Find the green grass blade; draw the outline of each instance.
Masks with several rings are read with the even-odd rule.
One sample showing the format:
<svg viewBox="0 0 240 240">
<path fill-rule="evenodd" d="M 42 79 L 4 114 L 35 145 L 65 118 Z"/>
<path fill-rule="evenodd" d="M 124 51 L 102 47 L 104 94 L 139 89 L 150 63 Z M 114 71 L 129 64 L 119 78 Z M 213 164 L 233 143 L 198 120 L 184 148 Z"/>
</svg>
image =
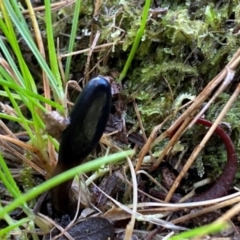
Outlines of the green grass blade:
<svg viewBox="0 0 240 240">
<path fill-rule="evenodd" d="M 16 122 L 21 123 L 21 118 L 15 116 L 4 114 L 6 113 L 0 113 L 0 118 L 6 119 L 12 121 Z M 33 125 L 33 122 L 28 120 L 26 121 L 28 124 L 29 125 Z"/>
<path fill-rule="evenodd" d="M 18 73 L 19 71 L 17 70 L 16 73 L 19 78 L 18 80 L 20 81 L 25 88 L 28 88 L 36 92 L 36 87 L 28 68 L 22 55 L 16 35 L 15 30 L 9 17 L 9 15 L 6 10 L 5 4 L 2 1 L 0 4 L 3 17 L 1 18 L 0 19 L 0 26 L 3 31 L 4 34 L 7 39 L 8 43 L 10 44 L 17 59 L 18 64 L 22 74 L 22 76 L 21 77 Z M 2 41 L 1 47 L 11 67 L 15 70 L 17 69 L 15 64 L 13 59 L 12 58 L 7 52 L 6 48 L 4 49 L 3 43 Z M 33 85 L 31 86 L 29 85 L 29 81 Z"/>
<path fill-rule="evenodd" d="M 22 113 L 21 108 L 20 110 L 19 106 L 15 100 L 11 95 L 11 93 L 9 89 L 7 88 L 9 87 L 3 86 L 4 89 L 8 95 L 8 97 L 11 102 L 11 105 L 12 103 L 14 109 L 18 116 L 19 117 L 21 118 L 21 124 L 22 124 L 24 128 L 27 132 L 31 139 L 34 139 L 34 135 L 30 127 L 27 123 L 25 118 Z"/>
<path fill-rule="evenodd" d="M 169 240 L 180 240 L 196 238 L 199 236 L 199 237 L 206 236 L 206 235 L 214 233 L 219 232 L 227 227 L 227 224 L 219 223 L 213 223 L 211 224 L 197 228 L 181 233 L 175 236 L 170 238 Z"/>
<path fill-rule="evenodd" d="M 48 46 L 49 58 L 50 62 L 51 70 L 56 79 L 57 84 L 62 88 L 62 84 L 59 70 L 58 66 L 58 62 L 56 50 L 54 40 L 53 32 L 52 17 L 50 2 L 51 1 L 44 1 L 45 3 L 45 17 L 47 36 Z"/>
<path fill-rule="evenodd" d="M 45 107 L 44 107 L 35 100 L 37 100 L 50 105 L 60 111 L 63 111 L 64 109 L 65 108 L 61 105 L 44 97 L 29 90 L 25 89 L 24 89 L 13 81 L 11 77 L 6 71 L 3 67 L 0 66 L 0 72 L 3 76 L 4 77 L 0 79 L 0 85 L 6 86 L 14 90 L 18 93 L 22 95 L 21 98 L 21 100 L 24 95 L 26 97 L 30 100 L 28 101 L 32 101 L 34 105 L 36 105 L 40 109 L 45 112 L 46 111 Z M 5 78 L 6 80 L 3 79 Z M 27 102 L 26 103 L 27 105 Z"/>
<path fill-rule="evenodd" d="M 134 42 L 127 60 L 124 66 L 124 68 L 121 73 L 119 79 L 119 81 L 122 81 L 126 75 L 129 68 L 134 57 L 140 42 L 144 32 L 146 23 L 147 21 L 149 10 L 151 2 L 151 0 L 146 0 L 145 3 L 142 15 L 141 25 L 138 31 L 137 32 Z"/>
<path fill-rule="evenodd" d="M 68 49 L 68 52 L 72 52 L 73 50 L 74 45 L 76 37 L 78 27 L 79 15 L 80 15 L 81 3 L 83 1 L 79 0 L 75 2 L 75 9 L 72 23 L 72 27 L 70 37 Z M 65 74 L 65 78 L 66 80 L 69 79 L 69 75 L 70 69 L 71 64 L 72 56 L 68 56 L 66 60 Z"/>
<path fill-rule="evenodd" d="M 1 166 L 0 174 L 0 178 L 1 180 L 13 197 L 13 198 L 17 199 L 22 196 L 22 194 L 19 189 L 14 179 L 5 162 L 1 155 L 0 156 L 0 168 Z M 20 205 L 23 205 L 23 208 L 26 214 L 28 214 L 28 216 L 32 216 L 32 214 L 31 210 L 30 210 L 25 202 L 24 202 Z M 2 217 L 6 214 L 8 213 L 5 213 Z"/>
<path fill-rule="evenodd" d="M 22 195 L 6 206 L 0 211 L 0 219 L 6 214 L 7 214 L 17 208 L 25 202 L 37 197 L 38 195 L 42 193 L 63 182 L 72 178 L 77 174 L 85 173 L 96 169 L 105 164 L 111 163 L 122 160 L 123 159 L 128 156 L 133 154 L 134 152 L 131 150 L 127 151 L 118 153 L 105 157 L 99 158 L 95 160 L 85 163 L 79 166 L 65 172 L 37 186 L 29 191 L 25 194 Z"/>
<path fill-rule="evenodd" d="M 14 230 L 19 227 L 22 226 L 30 221 L 32 219 L 26 218 L 22 218 L 22 219 L 18 221 L 13 223 L 9 226 L 1 230 L 0 231 L 0 236 L 2 237 L 7 235 L 13 230 Z M 20 232 L 22 230 L 19 230 L 19 234 Z M 7 239 L 6 237 L 5 239 Z M 9 237 L 8 239 L 10 239 Z"/>
<path fill-rule="evenodd" d="M 29 30 L 26 26 L 26 23 L 20 11 L 16 6 L 18 6 L 16 0 L 10 0 L 12 1 L 7 0 L 3 0 L 5 6 L 9 15 L 17 29 L 28 46 L 31 50 L 33 54 L 36 58 L 38 62 L 41 67 L 46 73 L 50 82 L 50 84 L 54 92 L 57 97 L 56 101 L 60 101 L 60 103 L 63 103 L 64 99 L 64 95 L 62 86 L 60 86 L 55 77 L 48 66 L 38 49 L 31 35 Z M 12 2 L 12 6 L 11 4 L 10 2 Z"/>
<path fill-rule="evenodd" d="M 24 83 L 24 79 L 21 74 L 14 60 L 7 49 L 2 38 L 0 38 L 0 48 L 2 51 L 6 59 L 5 59 L 11 67 L 17 78 L 21 85 L 21 87 L 24 87 L 25 89 Z M 0 28 L 1 26 L 1 21 L 2 21 L 0 18 Z"/>
</svg>

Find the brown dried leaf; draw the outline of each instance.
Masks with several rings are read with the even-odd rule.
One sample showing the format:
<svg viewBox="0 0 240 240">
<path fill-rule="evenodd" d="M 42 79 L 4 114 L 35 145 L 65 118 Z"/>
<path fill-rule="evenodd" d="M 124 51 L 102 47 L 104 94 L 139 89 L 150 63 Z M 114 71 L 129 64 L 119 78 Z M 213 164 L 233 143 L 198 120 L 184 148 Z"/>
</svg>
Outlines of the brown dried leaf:
<svg viewBox="0 0 240 240">
<path fill-rule="evenodd" d="M 113 239 L 114 235 L 114 228 L 112 224 L 105 218 L 99 217 L 94 217 L 86 220 L 76 225 L 69 229 L 68 233 L 76 240 L 87 240 L 85 239 L 92 240 L 108 240 Z M 64 237 L 58 238 L 62 240 L 67 239 Z"/>
</svg>

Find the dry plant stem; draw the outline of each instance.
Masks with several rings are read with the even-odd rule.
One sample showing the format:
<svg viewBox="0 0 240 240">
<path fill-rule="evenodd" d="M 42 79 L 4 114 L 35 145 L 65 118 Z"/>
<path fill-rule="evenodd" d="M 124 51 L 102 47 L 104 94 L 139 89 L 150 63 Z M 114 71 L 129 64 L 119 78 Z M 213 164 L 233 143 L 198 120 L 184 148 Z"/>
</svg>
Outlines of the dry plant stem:
<svg viewBox="0 0 240 240">
<path fill-rule="evenodd" d="M 225 69 L 215 77 L 204 89 L 194 100 L 193 102 L 185 112 L 173 123 L 171 127 L 170 127 L 166 130 L 166 134 L 167 136 L 171 136 L 173 133 L 184 120 L 185 118 L 190 116 L 196 109 L 199 109 L 202 104 L 209 96 L 216 87 L 222 80 L 226 75 L 226 71 Z"/>
<path fill-rule="evenodd" d="M 182 223 L 180 222 L 185 222 L 189 220 L 200 216 L 217 210 L 231 205 L 239 202 L 240 200 L 240 195 L 239 197 L 233 198 L 229 200 L 216 204 L 212 206 L 208 207 L 202 209 L 197 212 L 191 213 L 173 220 L 172 223 L 177 224 Z M 239 211 L 238 212 L 239 214 Z"/>
<path fill-rule="evenodd" d="M 172 221 L 170 221 L 174 224 L 179 224 L 190 220 L 191 219 L 195 218 L 200 216 L 217 210 L 231 205 L 239 202 L 240 200 L 240 196 L 227 200 L 217 204 L 216 204 L 212 206 L 208 207 L 202 209 L 197 212 L 188 214 L 179 218 L 175 219 Z M 156 209 L 152 209 L 140 210 L 139 213 L 144 214 L 157 214 L 158 212 L 162 213 L 163 212 L 174 212 L 179 211 L 183 208 L 160 208 Z M 234 213 L 238 215 L 240 208 L 238 208 L 238 212 Z M 226 219 L 228 219 L 230 218 L 226 217 Z"/>
<path fill-rule="evenodd" d="M 64 0 L 59 2 L 53 3 L 52 2 L 51 7 L 52 11 L 57 11 L 74 3 L 77 0 L 65 0 L 64 2 Z M 39 6 L 41 7 L 36 7 L 32 9 L 36 12 L 45 11 L 45 6 Z M 26 15 L 29 14 L 29 10 L 24 10 L 23 9 L 22 14 Z"/>
<path fill-rule="evenodd" d="M 6 142 L 7 138 L 7 136 L 5 136 L 1 135 L 0 140 L 0 146 L 5 149 L 5 150 L 9 152 L 20 159 L 26 164 L 37 171 L 38 172 L 42 175 L 44 176 L 45 175 L 44 171 L 31 161 L 29 159 L 25 158 L 23 154 L 19 152 Z M 17 146 L 21 147 L 24 145 L 18 145 L 17 142 L 15 142 L 15 139 L 11 138 L 8 137 L 9 142 L 12 142 L 16 144 Z M 29 146 L 30 145 L 26 146 L 27 144 L 24 143 L 25 149 L 32 148 Z M 19 142 L 21 141 L 19 140 L 18 140 Z M 22 142 L 20 143 L 22 144 Z"/>
<path fill-rule="evenodd" d="M 122 200 L 122 202 L 128 202 L 132 195 L 131 193 L 133 188 L 132 182 L 129 180 L 128 179 L 127 173 L 126 173 L 129 169 L 129 167 L 128 166 L 124 166 L 123 169 L 123 173 L 124 179 L 127 185 L 126 185 L 124 194 Z"/>
<path fill-rule="evenodd" d="M 163 79 L 164 79 L 167 85 L 171 96 L 171 100 L 174 101 L 174 96 L 173 91 L 170 84 L 169 83 L 165 76 L 163 74 Z"/>
<path fill-rule="evenodd" d="M 201 117 L 213 102 L 218 96 L 219 94 L 223 92 L 226 88 L 232 81 L 234 77 L 235 73 L 236 72 L 232 70 L 227 67 L 228 73 L 226 77 L 221 85 L 215 93 L 213 97 L 209 100 L 202 110 L 196 115 L 190 124 L 189 123 L 188 129 L 190 128 L 196 123 L 197 119 Z"/>
<path fill-rule="evenodd" d="M 227 75 L 227 68 L 233 70 L 239 65 L 240 59 L 240 48 L 239 48 L 230 61 L 224 69 L 214 78 L 211 81 L 204 89 L 195 99 L 192 104 L 174 123 L 166 132 L 167 132 L 167 136 L 172 135 L 172 134 L 178 126 L 182 123 L 184 119 L 192 114 L 192 112 L 193 112 L 200 107 L 203 102 L 207 99 L 212 92 Z"/>
<path fill-rule="evenodd" d="M 99 12 L 102 2 L 102 0 L 96 0 L 95 3 L 94 12 L 93 16 L 95 17 Z"/>
<path fill-rule="evenodd" d="M 61 76 L 63 88 L 65 88 L 65 87 L 67 83 L 67 81 L 65 77 L 64 68 L 61 60 L 60 53 L 60 45 L 59 38 L 57 38 L 57 56 L 58 64 Z"/>
<path fill-rule="evenodd" d="M 114 49 L 108 48 L 110 49 L 106 49 L 106 54 L 104 54 L 104 55 L 99 61 L 99 63 L 98 61 L 96 67 L 95 65 L 93 69 L 97 67 L 101 61 L 103 66 L 104 64 L 104 66 L 108 64 L 109 58 L 109 56 L 113 50 Z M 101 54 L 101 51 L 100 52 Z"/>
<path fill-rule="evenodd" d="M 138 207 L 140 208 L 144 208 L 144 209 L 152 207 L 156 207 L 156 210 L 161 210 L 162 207 L 173 208 L 179 208 L 183 209 L 187 208 L 206 207 L 207 205 L 211 205 L 226 201 L 228 201 L 231 199 L 233 199 L 240 196 L 240 192 L 236 192 L 238 193 L 231 194 L 227 196 L 211 200 L 196 202 L 178 203 L 174 203 L 156 202 L 148 202 L 138 203 Z M 128 206 L 130 209 L 132 205 L 130 204 Z"/>
<path fill-rule="evenodd" d="M 38 47 L 40 52 L 44 59 L 46 59 L 46 57 L 44 45 L 43 43 L 41 34 L 36 17 L 33 9 L 30 0 L 28 0 L 26 1 L 30 16 L 30 18 L 32 21 L 34 31 Z M 45 71 L 42 71 L 43 86 L 44 90 L 44 94 L 45 98 L 50 99 L 51 99 L 51 95 L 49 82 L 47 78 L 47 75 Z M 54 149 L 53 145 L 48 138 L 48 151 L 50 158 L 50 160 L 48 164 L 45 164 L 45 170 L 49 173 L 51 173 L 52 169 L 51 164 L 52 161 L 51 160 L 55 158 L 54 155 Z M 52 108 L 49 104 L 45 104 L 46 110 L 51 112 Z M 43 162 L 47 163 L 46 161 Z"/>
<path fill-rule="evenodd" d="M 164 240 L 169 240 L 169 238 L 173 236 L 175 233 L 176 232 L 171 231 L 173 232 L 171 232 L 161 239 Z"/>
<path fill-rule="evenodd" d="M 138 161 L 135 168 L 135 172 L 138 172 L 142 164 L 144 158 L 148 152 L 151 146 L 152 142 L 156 139 L 157 133 L 160 130 L 163 125 L 168 119 L 167 117 L 162 123 L 157 126 L 155 126 L 148 139 L 147 138 L 147 142 L 144 145 L 139 155 Z"/>
<path fill-rule="evenodd" d="M 165 156 L 168 152 L 175 144 L 178 140 L 185 130 L 187 126 L 191 120 L 191 118 L 187 117 L 179 128 L 174 135 L 170 140 L 167 145 L 162 152 L 157 160 L 152 167 L 151 171 L 152 171 L 156 170 Z"/>
<path fill-rule="evenodd" d="M 10 142 L 26 150 L 34 152 L 36 151 L 36 148 L 35 148 L 29 144 L 25 144 L 27 143 L 21 141 L 21 140 L 14 138 L 10 137 L 12 136 L 0 135 L 0 139 L 6 141 Z"/>
<path fill-rule="evenodd" d="M 91 45 L 90 50 L 89 50 L 87 59 L 84 72 L 84 79 L 85 85 L 89 80 L 89 69 L 91 57 L 94 49 L 95 48 L 100 36 L 100 32 L 98 31 L 97 31 L 93 41 Z"/>
<path fill-rule="evenodd" d="M 213 187 L 202 194 L 198 196 L 193 197 L 194 201 L 207 200 L 206 198 L 215 198 L 220 197 L 219 195 L 226 193 L 231 185 L 234 178 L 237 166 L 237 158 L 235 154 L 235 150 L 230 138 L 221 128 L 217 128 L 219 123 L 222 119 L 226 112 L 231 106 L 237 97 L 239 93 L 240 87 L 240 83 L 239 85 L 219 115 L 216 121 L 211 125 L 211 123 L 205 120 L 201 119 L 198 120 L 198 123 L 202 124 L 211 128 L 209 130 L 199 145 L 196 147 L 184 166 L 182 170 L 176 179 L 168 193 L 165 199 L 165 203 L 171 200 L 173 194 L 188 170 L 191 166 L 193 162 L 196 158 L 211 136 L 216 129 L 217 134 L 221 137 L 221 139 L 224 143 L 226 148 L 228 160 L 221 175 L 218 180 L 217 184 L 214 185 L 216 191 L 213 195 Z M 205 194 L 208 193 L 208 195 Z"/>
<path fill-rule="evenodd" d="M 137 172 L 137 174 L 142 173 L 149 177 L 151 181 L 152 181 L 161 189 L 166 193 L 167 191 L 164 187 L 159 184 L 159 182 L 158 182 L 148 174 L 145 171 L 141 170 Z M 139 189 L 138 190 L 139 194 L 140 193 L 146 197 L 156 202 L 164 203 L 163 202 L 163 201 L 150 195 L 143 191 Z M 128 196 L 128 194 L 126 193 L 131 186 L 131 189 L 133 185 L 132 184 L 130 181 L 128 181 L 126 174 L 126 173 L 124 170 L 125 181 L 129 184 L 129 188 L 125 191 L 125 195 Z M 125 201 L 127 201 L 127 199 L 125 196 Z"/>
<path fill-rule="evenodd" d="M 147 176 L 152 182 L 156 184 L 157 187 L 161 189 L 166 193 L 167 191 L 167 189 L 160 184 L 157 180 L 145 171 L 143 170 L 141 170 L 137 172 L 137 174 L 141 174 L 141 173 Z"/>
<path fill-rule="evenodd" d="M 0 63 L 3 67 L 8 73 L 15 81 L 17 83 L 20 85 L 21 85 L 17 77 L 12 69 L 6 60 L 0 55 Z"/>
<path fill-rule="evenodd" d="M 81 50 L 65 54 L 60 55 L 60 58 L 64 58 L 70 56 L 72 56 L 80 54 L 85 53 L 91 50 L 91 46 L 90 48 L 88 48 Z M 97 50 L 104 48 L 109 47 L 116 45 L 116 43 L 114 42 L 110 43 L 108 43 L 96 46 L 92 50 L 94 53 Z M 125 41 L 121 41 L 117 42 L 117 44 L 123 44 L 124 42 Z"/>
<path fill-rule="evenodd" d="M 72 102 L 68 101 L 68 90 L 69 86 L 72 82 L 72 80 L 70 80 L 66 83 L 64 93 L 64 101 L 65 107 L 64 105 L 65 110 L 64 113 L 65 114 L 64 116 L 66 119 L 69 115 L 68 106 L 68 104 L 73 107 L 74 104 Z M 74 88 L 74 90 L 78 90 L 78 88 Z M 75 80 L 74 82 L 76 83 Z M 77 83 L 76 85 L 78 85 Z"/>
<path fill-rule="evenodd" d="M 199 202 L 185 203 L 166 203 L 148 202 L 138 203 L 138 209 L 141 209 L 137 212 L 142 215 L 140 216 L 153 215 L 160 215 L 160 213 L 162 217 L 164 217 L 168 215 L 173 212 L 178 212 L 187 208 L 206 207 L 207 205 L 211 205 L 219 203 L 225 201 L 226 205 L 222 205 L 227 207 L 229 203 L 234 203 L 234 199 L 240 197 L 240 192 L 233 194 L 220 198 L 213 200 Z M 115 214 L 113 216 L 111 213 L 112 209 L 105 213 L 104 216 L 113 221 L 121 219 L 121 220 L 130 218 L 132 214 L 127 209 L 131 209 L 133 205 L 131 204 L 124 206 L 127 208 L 121 207 L 120 202 L 118 205 L 118 201 L 113 200 L 118 207 L 114 211 L 115 213 L 117 212 L 118 217 L 115 217 Z M 111 196 L 107 198 L 111 199 Z M 109 196 L 105 194 L 104 192 L 104 195 Z M 98 190 L 101 191 L 102 193 L 102 190 Z"/>
<path fill-rule="evenodd" d="M 87 61 L 89 60 L 90 63 L 90 59 L 89 55 L 93 55 L 92 54 L 94 47 L 95 47 L 100 35 L 100 32 L 97 30 L 96 25 L 94 22 L 95 21 L 92 21 L 91 26 L 91 34 L 89 40 L 90 45 L 91 43 L 91 48 L 89 52 Z M 103 0 L 96 0 L 94 4 L 94 8 L 93 19 L 97 18 L 98 15 L 101 7 L 102 1 Z M 88 80 L 90 74 L 89 67 L 90 64 L 88 62 L 88 70 L 87 68 L 87 64 L 86 62 L 85 73 L 84 71 L 85 79 L 85 83 L 88 82 L 89 78 Z M 94 38 L 94 33 L 97 32 L 96 34 Z M 98 38 L 96 35 L 99 34 Z M 98 66 L 96 63 L 95 66 L 97 65 Z M 97 42 L 96 40 L 97 37 Z"/>
<path fill-rule="evenodd" d="M 138 108 L 138 107 L 135 101 L 133 101 L 133 104 L 136 115 L 140 126 L 140 130 L 141 129 L 144 140 L 147 141 L 146 133 L 145 132 L 141 118 Z"/>
<path fill-rule="evenodd" d="M 39 216 L 44 219 L 48 222 L 52 224 L 56 228 L 64 234 L 64 238 L 65 237 L 70 240 L 75 240 L 66 232 L 65 231 L 62 227 L 50 218 L 40 213 L 38 213 Z M 52 239 L 51 232 L 50 233 L 50 239 Z"/>
<path fill-rule="evenodd" d="M 44 59 L 46 59 L 45 51 L 44 46 L 41 35 L 37 20 L 36 19 L 35 13 L 32 7 L 30 0 L 27 0 L 26 3 L 29 11 L 30 17 L 32 21 L 33 26 L 36 39 L 39 50 Z M 43 84 L 44 88 L 44 95 L 47 99 L 51 99 L 50 88 L 49 83 L 47 79 L 47 75 L 46 75 L 45 71 L 42 71 Z M 51 111 L 51 106 L 47 104 L 45 104 L 47 111 Z"/>
<path fill-rule="evenodd" d="M 18 140 L 18 139 L 14 133 L 10 130 L 2 120 L 0 120 L 0 126 L 6 133 L 7 134 L 12 138 Z"/>
<path fill-rule="evenodd" d="M 240 48 L 239 48 L 236 53 L 235 53 L 233 57 L 227 65 L 227 67 L 228 67 L 233 70 L 234 69 L 239 65 L 240 59 Z"/>
<path fill-rule="evenodd" d="M 88 74 L 90 75 L 93 71 L 99 67 L 101 62 L 103 61 L 103 58 L 101 58 L 100 60 L 99 58 L 99 62 L 98 60 L 91 69 L 92 70 L 89 70 Z"/>
<path fill-rule="evenodd" d="M 152 144 L 151 143 L 151 148 L 153 148 L 160 142 L 167 137 L 169 137 L 169 133 L 166 131 L 164 132 L 154 140 Z M 188 106 L 192 104 L 193 101 L 192 100 L 190 101 L 182 106 L 181 106 L 179 110 L 184 109 Z M 172 116 L 171 114 L 168 118 L 171 116 Z M 173 135 L 174 134 L 170 135 L 173 136 Z"/>
<path fill-rule="evenodd" d="M 228 221 L 233 217 L 236 215 L 238 215 L 240 210 L 240 203 L 238 203 L 223 215 L 220 217 L 215 221 L 214 220 L 213 225 L 214 223 L 219 224 L 225 224 L 225 227 L 229 227 L 229 225 Z M 195 240 L 201 240 L 204 235 L 200 235 L 199 237 L 192 239 Z"/>
<path fill-rule="evenodd" d="M 179 207 L 179 208 L 163 207 L 161 208 L 151 208 L 140 210 L 138 212 L 144 215 L 159 214 L 160 214 L 160 213 L 164 215 L 165 213 L 167 217 L 168 215 L 173 213 L 174 212 L 178 212 L 183 210 L 183 208 Z"/>
<path fill-rule="evenodd" d="M 240 210 L 240 203 L 237 204 L 229 210 L 223 215 L 216 220 L 215 223 L 223 223 L 227 221 L 236 215 L 239 214 Z"/>
<path fill-rule="evenodd" d="M 132 239 L 132 234 L 134 229 L 136 213 L 137 213 L 137 209 L 138 193 L 138 189 L 136 176 L 132 162 L 130 158 L 128 156 L 127 159 L 129 167 L 131 174 L 133 186 L 133 209 L 132 207 L 133 214 L 132 214 L 130 223 L 127 225 L 125 233 L 124 240 Z"/>
</svg>

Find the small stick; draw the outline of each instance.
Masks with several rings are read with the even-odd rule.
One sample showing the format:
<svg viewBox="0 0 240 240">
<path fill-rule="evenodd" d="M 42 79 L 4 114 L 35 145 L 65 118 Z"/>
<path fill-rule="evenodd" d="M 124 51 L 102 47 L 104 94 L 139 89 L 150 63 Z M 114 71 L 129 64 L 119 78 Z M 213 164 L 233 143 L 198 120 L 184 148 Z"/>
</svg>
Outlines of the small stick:
<svg viewBox="0 0 240 240">
<path fill-rule="evenodd" d="M 100 36 L 100 32 L 98 30 L 95 36 L 89 51 L 88 54 L 88 55 L 85 67 L 84 76 L 85 76 L 84 83 L 86 84 L 88 82 L 89 78 L 89 67 L 92 54 L 95 47 L 98 41 Z"/>
<path fill-rule="evenodd" d="M 217 97 L 219 94 L 223 92 L 226 88 L 232 81 L 234 77 L 235 73 L 236 72 L 227 67 L 227 71 L 228 71 L 227 75 L 222 84 L 211 99 L 210 99 L 201 111 L 197 114 L 189 125 L 188 128 L 189 129 L 195 124 L 198 118 L 200 118 L 213 102 Z"/>
<path fill-rule="evenodd" d="M 219 209 L 226 207 L 239 202 L 240 201 L 240 197 L 234 197 L 236 198 L 226 200 L 226 201 L 216 204 L 215 205 L 204 208 L 199 211 L 192 213 L 186 215 L 173 220 L 172 223 L 177 224 L 182 223 L 180 222 L 185 222 L 193 218 L 195 218 L 207 213 L 218 210 Z M 238 212 L 239 214 L 239 211 Z"/>
<path fill-rule="evenodd" d="M 90 48 L 87 48 L 82 50 L 71 52 L 72 53 L 63 54 L 58 57 L 63 58 L 70 56 L 72 56 L 80 54 L 87 52 L 91 50 L 91 46 Z M 114 42 L 110 43 L 107 43 L 100 45 L 95 46 L 93 49 L 94 53 L 97 50 L 104 48 L 110 47 L 115 45 L 117 44 Z M 119 44 L 123 44 L 125 42 L 123 41 L 118 41 L 120 42 L 116 42 Z"/>
<path fill-rule="evenodd" d="M 144 140 L 147 141 L 146 133 L 145 132 L 141 118 L 138 108 L 138 107 L 135 101 L 133 101 L 133 104 L 136 115 L 139 123 L 140 129 L 141 129 Z"/>
<path fill-rule="evenodd" d="M 139 158 L 137 164 L 135 168 L 135 172 L 138 172 L 142 164 L 143 160 L 145 156 L 149 150 L 153 141 L 154 141 L 157 135 L 157 133 L 159 130 L 168 119 L 167 117 L 162 123 L 157 126 L 155 126 L 148 139 L 147 138 L 147 142 L 144 145 L 139 155 Z"/>
<path fill-rule="evenodd" d="M 132 238 L 132 234 L 133 232 L 136 219 L 137 207 L 138 197 L 138 193 L 137 180 L 133 165 L 132 164 L 131 160 L 128 156 L 127 159 L 129 167 L 131 174 L 133 186 L 133 202 L 132 213 L 131 219 L 126 228 L 125 233 L 124 240 L 127 240 Z"/>
<path fill-rule="evenodd" d="M 218 180 L 213 187 L 208 190 L 202 194 L 194 196 L 191 201 L 201 201 L 216 198 L 224 195 L 228 190 L 232 183 L 234 179 L 237 168 L 237 159 L 235 151 L 234 146 L 230 138 L 225 132 L 222 128 L 218 127 L 218 123 L 224 115 L 226 110 L 229 109 L 240 89 L 240 84 L 239 86 L 239 90 L 235 92 L 229 100 L 220 114 L 218 118 L 213 124 L 210 122 L 203 119 L 198 119 L 197 123 L 199 123 L 204 125 L 210 127 L 209 131 L 205 136 L 202 141 L 195 149 L 184 166 L 182 170 L 176 179 L 168 193 L 165 199 L 165 203 L 171 200 L 170 199 L 186 173 L 199 153 L 205 145 L 207 141 L 215 130 L 216 134 L 217 133 L 224 143 L 227 151 L 227 155 L 228 159 L 225 167 L 221 175 Z"/>
<path fill-rule="evenodd" d="M 49 6 L 51 6 L 51 10 L 53 11 L 57 11 L 74 3 L 77 0 L 64 0 L 66 1 L 62 0 L 64 1 L 53 3 Z M 34 11 L 36 12 L 45 11 L 45 6 L 41 6 L 33 8 Z M 30 11 L 28 10 L 23 10 L 22 13 L 23 14 L 25 15 L 30 14 Z"/>
<path fill-rule="evenodd" d="M 193 102 L 189 107 L 174 123 L 170 128 L 166 131 L 168 136 L 172 134 L 184 120 L 185 118 L 189 116 L 190 116 L 197 108 L 198 110 L 201 105 L 209 96 L 216 87 L 227 75 L 227 69 L 235 69 L 238 65 L 240 61 L 240 48 L 239 48 L 225 68 L 215 77 L 211 80 L 201 93 L 197 96 Z"/>
<path fill-rule="evenodd" d="M 168 143 L 166 147 L 165 147 L 163 151 L 160 155 L 159 157 L 152 167 L 151 171 L 153 171 L 158 168 L 158 167 L 167 153 L 174 145 L 180 137 L 185 130 L 187 126 L 191 120 L 192 119 L 188 117 L 188 118 L 185 119 L 183 123 L 182 123 L 177 131 Z"/>
</svg>

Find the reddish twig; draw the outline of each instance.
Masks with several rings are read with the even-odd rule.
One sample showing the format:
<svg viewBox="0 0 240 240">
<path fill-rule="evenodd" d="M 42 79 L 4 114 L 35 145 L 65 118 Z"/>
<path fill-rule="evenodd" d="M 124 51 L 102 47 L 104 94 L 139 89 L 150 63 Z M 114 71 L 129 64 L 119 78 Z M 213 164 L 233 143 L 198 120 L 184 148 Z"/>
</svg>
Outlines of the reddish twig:
<svg viewBox="0 0 240 240">
<path fill-rule="evenodd" d="M 218 126 L 215 130 L 215 132 L 220 138 L 223 142 L 225 146 L 227 153 L 227 161 L 222 173 L 218 179 L 213 186 L 204 192 L 200 194 L 194 196 L 186 201 L 191 202 L 204 201 L 221 197 L 225 195 L 231 187 L 234 180 L 237 169 L 237 158 L 235 149 L 234 144 L 233 144 L 231 139 L 222 128 Z M 213 124 L 209 121 L 199 118 L 196 123 L 209 127 Z M 167 195 L 163 193 L 157 193 L 157 191 L 152 189 L 151 188 L 150 193 L 150 194 L 155 196 L 156 197 L 162 197 Z M 175 202 L 179 201 L 182 197 L 173 195 L 172 201 Z"/>
<path fill-rule="evenodd" d="M 227 134 L 222 128 L 218 126 L 215 130 L 215 133 L 220 137 L 224 144 L 227 152 L 227 161 L 222 173 L 214 185 L 209 189 L 203 193 L 195 196 L 191 199 L 192 202 L 208 200 L 221 197 L 225 195 L 231 187 L 234 180 L 237 169 L 237 158 L 235 148 L 230 137 Z M 209 127 L 213 126 L 211 122 L 204 119 L 199 119 L 198 118 L 197 123 Z"/>
</svg>

